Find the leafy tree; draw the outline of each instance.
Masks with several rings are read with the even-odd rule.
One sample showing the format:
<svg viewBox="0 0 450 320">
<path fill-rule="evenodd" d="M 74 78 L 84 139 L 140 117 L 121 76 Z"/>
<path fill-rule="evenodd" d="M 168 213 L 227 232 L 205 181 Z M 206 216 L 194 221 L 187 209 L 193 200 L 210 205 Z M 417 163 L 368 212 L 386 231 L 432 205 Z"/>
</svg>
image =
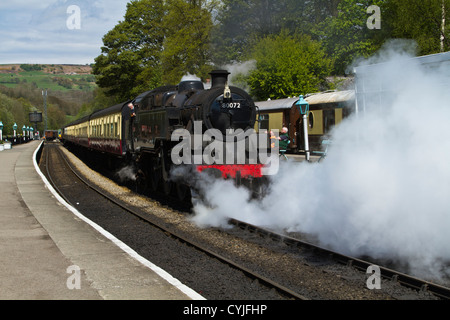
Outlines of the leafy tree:
<svg viewBox="0 0 450 320">
<path fill-rule="evenodd" d="M 49 130 L 54 130 L 60 128 L 64 125 L 65 125 L 66 117 L 65 113 L 59 108 L 57 106 L 50 104 L 48 108 L 47 114 L 48 120 L 47 126 Z"/>
<path fill-rule="evenodd" d="M 396 0 L 388 0 L 383 11 L 387 28 L 389 28 L 390 36 L 394 38 L 402 38 L 413 39 L 417 42 L 418 50 L 420 55 L 436 53 L 449 50 L 450 46 L 450 27 L 449 23 L 450 19 L 450 0 L 412 0 L 408 1 Z"/>
<path fill-rule="evenodd" d="M 29 126 L 28 117 L 28 113 L 31 108 L 29 102 L 22 98 L 16 99 L 10 97 L 0 92 L 0 119 L 4 125 L 3 132 L 4 135 L 13 135 L 13 126 L 15 122 L 21 128 L 24 124 Z"/>
<path fill-rule="evenodd" d="M 237 62 L 241 62 L 247 59 L 247 53 L 250 47 L 261 38 L 269 35 L 278 34 L 284 29 L 292 33 L 308 34 L 317 39 L 316 33 L 312 32 L 316 25 L 321 23 L 327 18 L 337 15 L 337 6 L 341 0 L 311 0 L 307 1 L 289 0 L 280 1 L 274 0 L 223 0 L 222 5 L 218 9 L 217 20 L 212 32 L 212 46 L 213 62 L 218 65 L 222 65 Z"/>
<path fill-rule="evenodd" d="M 124 21 L 120 22 L 103 37 L 102 54 L 96 58 L 93 72 L 97 77 L 97 83 L 100 87 L 107 88 L 108 95 L 117 95 L 119 99 L 126 100 L 151 87 L 161 83 L 160 60 L 164 35 L 162 20 L 165 13 L 164 8 L 159 0 L 138 0 L 128 3 Z M 146 77 L 140 75 L 145 71 Z"/>
<path fill-rule="evenodd" d="M 212 59 L 216 65 L 223 65 L 232 62 L 241 62 L 241 57 L 245 49 L 249 42 L 249 32 L 245 26 L 245 22 L 250 11 L 248 1 L 244 0 L 223 0 L 222 4 L 219 8 L 215 24 L 212 30 L 211 43 Z"/>
<path fill-rule="evenodd" d="M 165 38 L 161 58 L 163 72 L 162 77 L 164 83 L 178 83 L 185 73 L 195 74 L 200 77 L 205 78 L 211 69 L 209 65 L 210 58 L 209 53 L 209 37 L 212 26 L 212 22 L 211 11 L 213 7 L 213 3 L 209 3 L 204 0 L 189 1 L 183 0 L 166 0 L 166 6 L 167 10 L 164 19 Z"/>
<path fill-rule="evenodd" d="M 327 87 L 325 77 L 330 73 L 330 61 L 321 47 L 320 43 L 305 35 L 296 35 L 292 36 L 283 31 L 278 35 L 267 36 L 259 41 L 252 52 L 252 56 L 256 61 L 256 69 L 249 74 L 248 82 L 251 87 L 251 93 L 259 99 L 264 100 L 269 98 L 275 99 L 323 90 Z"/>
<path fill-rule="evenodd" d="M 23 64 L 19 66 L 21 67 L 20 68 L 25 71 L 41 71 L 42 69 L 42 67 L 41 66 L 36 64 L 34 65 L 27 64 Z"/>
<path fill-rule="evenodd" d="M 312 0 L 308 1 L 288 0 L 284 0 L 285 5 L 282 12 L 278 12 L 276 19 L 280 21 L 283 28 L 294 32 L 294 31 L 310 35 L 313 37 L 315 36 L 314 29 L 324 21 L 327 19 L 336 17 L 338 13 L 338 6 L 341 0 Z"/>
<path fill-rule="evenodd" d="M 108 96 L 106 93 L 107 89 L 97 87 L 94 91 L 94 95 L 92 100 L 88 102 L 83 104 L 79 110 L 76 119 L 81 118 L 90 114 L 95 111 L 103 109 L 112 106 L 121 102 L 121 100 L 114 96 Z"/>
<path fill-rule="evenodd" d="M 136 96 L 140 93 L 166 83 L 177 83 L 186 72 L 204 75 L 208 74 L 209 50 L 209 31 L 212 25 L 210 12 L 214 2 L 203 0 L 168 0 L 163 2 L 156 0 L 135 0 L 128 4 L 124 20 L 118 24 L 104 36 L 103 41 L 102 54 L 95 59 L 94 73 L 97 77 L 97 84 L 101 87 L 107 89 L 107 94 L 116 96 L 123 101 Z"/>
<path fill-rule="evenodd" d="M 276 34 L 280 32 L 284 23 L 286 18 L 281 14 L 285 15 L 288 9 L 286 1 L 266 0 L 267 1 L 244 0 L 223 0 L 216 17 L 217 22 L 212 31 L 212 42 L 213 60 L 215 64 L 222 65 L 234 62 L 241 62 L 245 60 L 249 49 L 258 39 L 271 34 Z M 293 0 L 288 1 L 293 3 Z"/>
<path fill-rule="evenodd" d="M 367 26 L 367 21 L 369 17 L 367 10 L 370 5 L 375 5 L 382 6 L 385 0 L 362 0 L 358 1 L 350 0 L 341 0 L 337 7 L 337 15 L 325 19 L 323 23 L 319 24 L 313 32 L 322 39 L 328 55 L 333 58 L 334 74 L 344 74 L 347 68 L 356 58 L 369 56 L 379 49 L 386 37 L 384 31 L 377 29 L 369 29 Z"/>
</svg>

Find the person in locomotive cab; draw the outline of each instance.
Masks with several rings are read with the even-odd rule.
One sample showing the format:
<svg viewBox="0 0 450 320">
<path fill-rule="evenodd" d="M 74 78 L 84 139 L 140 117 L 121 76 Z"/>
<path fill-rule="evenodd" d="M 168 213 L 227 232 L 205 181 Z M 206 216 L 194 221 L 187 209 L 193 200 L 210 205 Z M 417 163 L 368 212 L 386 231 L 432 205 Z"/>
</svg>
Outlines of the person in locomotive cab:
<svg viewBox="0 0 450 320">
<path fill-rule="evenodd" d="M 128 105 L 128 106 L 130 109 L 130 115 L 131 117 L 135 117 L 136 116 L 135 112 L 135 108 L 132 102 L 131 101 Z"/>
</svg>

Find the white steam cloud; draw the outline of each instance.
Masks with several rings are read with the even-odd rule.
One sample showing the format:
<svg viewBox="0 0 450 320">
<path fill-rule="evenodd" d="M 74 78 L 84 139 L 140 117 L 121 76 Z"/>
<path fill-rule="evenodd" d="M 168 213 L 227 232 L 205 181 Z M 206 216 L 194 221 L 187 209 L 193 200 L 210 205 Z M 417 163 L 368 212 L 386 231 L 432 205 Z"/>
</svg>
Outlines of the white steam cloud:
<svg viewBox="0 0 450 320">
<path fill-rule="evenodd" d="M 449 75 L 437 70 L 425 70 L 403 53 L 389 51 L 389 58 L 392 63 L 377 65 L 376 76 L 383 80 L 387 89 L 396 93 L 391 104 L 387 103 L 390 95 L 383 96 L 377 107 L 349 118 L 336 127 L 332 134 L 333 144 L 329 150 L 328 156 L 322 163 L 307 163 L 281 162 L 280 173 L 273 177 L 271 193 L 260 202 L 249 202 L 247 193 L 232 186 L 230 182 L 220 181 L 206 190 L 206 197 L 212 209 L 201 204 L 195 206 L 194 221 L 203 226 L 225 226 L 227 218 L 236 218 L 255 224 L 314 234 L 322 245 L 350 255 L 369 255 L 374 258 L 391 259 L 407 263 L 413 274 L 433 278 L 446 273 L 450 258 L 450 92 L 444 84 Z"/>
<path fill-rule="evenodd" d="M 222 69 L 227 70 L 232 74 L 230 75 L 236 75 L 240 74 L 245 76 L 246 75 L 253 70 L 256 69 L 256 60 L 250 60 L 243 62 L 239 63 L 229 64 L 222 66 Z"/>
<path fill-rule="evenodd" d="M 187 81 L 201 81 L 201 79 L 195 75 L 193 75 L 189 73 L 187 73 L 187 74 L 183 76 L 180 82 Z"/>
<path fill-rule="evenodd" d="M 247 83 L 242 80 L 246 77 L 256 68 L 256 60 L 250 60 L 244 62 L 238 63 L 228 64 L 221 67 L 221 68 L 230 72 L 229 83 L 230 85 L 239 87 L 246 91 L 250 91 L 250 89 L 247 84 Z"/>
<path fill-rule="evenodd" d="M 128 181 L 136 181 L 136 170 L 133 166 L 129 165 L 122 168 L 115 173 L 115 175 L 121 182 Z"/>
</svg>

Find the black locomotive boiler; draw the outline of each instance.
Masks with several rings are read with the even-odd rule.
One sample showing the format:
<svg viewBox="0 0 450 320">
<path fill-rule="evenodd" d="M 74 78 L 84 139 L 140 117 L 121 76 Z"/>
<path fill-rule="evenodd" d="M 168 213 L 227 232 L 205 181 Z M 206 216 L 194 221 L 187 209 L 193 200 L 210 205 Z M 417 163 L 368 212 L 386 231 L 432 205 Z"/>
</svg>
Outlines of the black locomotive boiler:
<svg viewBox="0 0 450 320">
<path fill-rule="evenodd" d="M 134 99 L 93 113 L 64 127 L 62 139 L 65 143 L 98 153 L 99 152 L 123 166 L 131 163 L 135 168 L 137 184 L 155 191 L 160 191 L 167 195 L 173 193 L 180 199 L 185 199 L 190 195 L 190 191 L 198 191 L 196 185 L 198 173 L 208 171 L 223 178 L 235 180 L 237 184 L 244 184 L 256 194 L 261 193 L 266 183 L 263 173 L 263 164 L 249 159 L 249 150 L 248 135 L 242 134 L 232 141 L 246 139 L 244 160 L 231 162 L 221 161 L 215 163 L 205 162 L 204 152 L 208 147 L 208 142 L 198 135 L 198 128 L 202 134 L 212 130 L 226 138 L 230 133 L 253 131 L 256 119 L 256 108 L 253 100 L 244 90 L 228 85 L 228 72 L 224 70 L 211 71 L 211 88 L 205 89 L 202 82 L 195 80 L 183 81 L 176 86 L 166 86 L 142 93 Z M 186 155 L 187 149 L 182 152 L 184 160 L 191 157 L 192 161 L 179 165 L 172 161 L 174 149 L 181 141 L 172 137 L 176 130 L 191 134 L 190 150 L 192 154 Z M 209 156 L 216 157 L 214 149 Z M 200 151 L 194 149 L 199 147 L 198 139 L 200 139 Z M 217 133 L 213 140 L 218 140 Z M 223 138 L 222 143 L 228 145 Z M 183 170 L 174 170 L 179 167 Z"/>
</svg>

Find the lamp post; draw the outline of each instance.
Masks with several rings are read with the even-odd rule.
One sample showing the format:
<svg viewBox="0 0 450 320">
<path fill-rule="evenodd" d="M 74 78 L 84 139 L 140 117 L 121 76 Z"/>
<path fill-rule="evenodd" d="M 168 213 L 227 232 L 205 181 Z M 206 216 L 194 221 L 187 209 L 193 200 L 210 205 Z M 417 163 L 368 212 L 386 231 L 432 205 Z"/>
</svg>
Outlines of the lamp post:
<svg viewBox="0 0 450 320">
<path fill-rule="evenodd" d="M 42 93 L 44 100 L 44 133 L 47 129 L 47 93 L 48 95 L 47 89 L 43 90 L 42 89 Z"/>
<path fill-rule="evenodd" d="M 2 136 L 3 124 L 1 120 L 0 123 L 0 141 L 4 140 L 2 138 Z"/>
<path fill-rule="evenodd" d="M 309 145 L 308 132 L 307 115 L 309 111 L 309 103 L 302 97 L 304 96 L 300 94 L 299 99 L 296 103 L 296 104 L 303 119 L 304 139 L 305 151 L 305 155 L 306 161 L 310 161 L 310 154 Z"/>
</svg>

